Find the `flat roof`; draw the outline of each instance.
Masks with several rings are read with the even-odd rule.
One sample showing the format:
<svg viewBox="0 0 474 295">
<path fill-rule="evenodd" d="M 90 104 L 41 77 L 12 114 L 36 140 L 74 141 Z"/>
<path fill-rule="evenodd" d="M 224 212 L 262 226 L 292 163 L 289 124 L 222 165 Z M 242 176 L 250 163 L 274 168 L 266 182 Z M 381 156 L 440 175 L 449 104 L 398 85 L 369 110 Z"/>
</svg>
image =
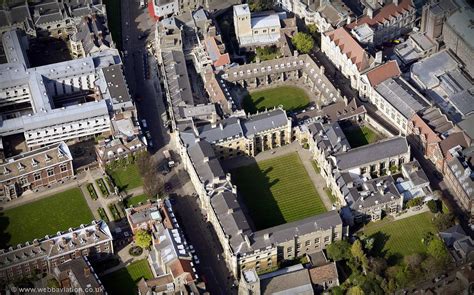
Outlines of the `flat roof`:
<svg viewBox="0 0 474 295">
<path fill-rule="evenodd" d="M 254 17 L 251 18 L 251 25 L 252 29 L 258 29 L 274 27 L 280 27 L 280 17 L 276 14 L 269 14 L 269 15 Z"/>
</svg>

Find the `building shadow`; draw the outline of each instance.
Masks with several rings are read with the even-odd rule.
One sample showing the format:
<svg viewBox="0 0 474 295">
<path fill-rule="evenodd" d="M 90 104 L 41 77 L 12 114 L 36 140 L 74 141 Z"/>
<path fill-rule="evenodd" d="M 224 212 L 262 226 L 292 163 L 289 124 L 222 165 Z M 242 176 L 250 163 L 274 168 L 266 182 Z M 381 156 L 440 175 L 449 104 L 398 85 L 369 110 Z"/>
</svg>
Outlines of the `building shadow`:
<svg viewBox="0 0 474 295">
<path fill-rule="evenodd" d="M 0 249 L 4 249 L 8 247 L 11 240 L 11 234 L 7 232 L 7 229 L 10 223 L 9 219 L 2 211 L 0 214 Z M 1 208 L 2 210 L 4 209 L 2 208 Z"/>
<path fill-rule="evenodd" d="M 281 181 L 277 178 L 271 179 L 268 174 L 273 171 L 272 166 L 264 170 L 261 170 L 256 161 L 252 159 L 250 164 L 231 170 L 232 180 L 234 184 L 236 184 L 240 202 L 245 208 L 244 212 L 248 214 L 256 230 L 260 230 L 286 223 L 286 221 L 271 191 L 271 188 Z"/>
</svg>

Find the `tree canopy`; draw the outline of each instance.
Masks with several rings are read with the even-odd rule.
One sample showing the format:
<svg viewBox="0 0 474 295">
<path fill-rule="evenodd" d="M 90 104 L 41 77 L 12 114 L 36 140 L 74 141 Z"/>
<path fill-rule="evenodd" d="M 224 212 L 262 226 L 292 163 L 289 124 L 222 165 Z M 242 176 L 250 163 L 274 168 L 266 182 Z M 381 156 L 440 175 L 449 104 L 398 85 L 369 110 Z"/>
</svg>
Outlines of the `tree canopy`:
<svg viewBox="0 0 474 295">
<path fill-rule="evenodd" d="M 327 253 L 330 259 L 336 261 L 348 259 L 351 257 L 351 253 L 350 248 L 351 250 L 351 245 L 345 240 L 342 240 L 331 243 L 326 249 Z"/>
<path fill-rule="evenodd" d="M 147 230 L 139 229 L 135 234 L 135 244 L 138 246 L 142 248 L 147 248 L 150 246 L 152 239 L 151 234 L 146 231 Z"/>
<path fill-rule="evenodd" d="M 293 36 L 292 41 L 293 44 L 299 52 L 304 53 L 309 53 L 314 46 L 314 41 L 311 35 L 302 32 L 298 32 Z"/>
<path fill-rule="evenodd" d="M 250 10 L 253 12 L 257 12 L 262 11 L 269 10 L 273 9 L 274 1 L 272 0 L 251 0 L 248 2 Z"/>
</svg>

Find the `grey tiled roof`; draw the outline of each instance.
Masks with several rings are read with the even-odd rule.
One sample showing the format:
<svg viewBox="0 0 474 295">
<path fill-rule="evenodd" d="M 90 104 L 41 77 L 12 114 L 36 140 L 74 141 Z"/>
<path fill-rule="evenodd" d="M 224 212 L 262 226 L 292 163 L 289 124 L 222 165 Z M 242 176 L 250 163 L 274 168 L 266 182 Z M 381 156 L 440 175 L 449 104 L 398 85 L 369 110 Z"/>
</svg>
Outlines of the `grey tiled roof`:
<svg viewBox="0 0 474 295">
<path fill-rule="evenodd" d="M 188 152 L 199 177 L 204 184 L 212 183 L 214 179 L 221 179 L 225 178 L 225 174 L 219 162 L 215 157 L 214 152 L 211 146 L 208 142 L 204 141 L 199 141 L 198 143 L 188 148 Z"/>
<path fill-rule="evenodd" d="M 264 294 L 292 295 L 293 294 L 305 295 L 314 294 L 312 285 L 310 277 L 307 269 L 303 268 L 296 271 L 284 273 L 280 275 L 275 276 L 263 279 L 260 281 L 261 289 L 261 293 Z"/>
<path fill-rule="evenodd" d="M 421 95 L 417 93 L 409 86 L 407 82 L 400 78 L 392 79 L 394 78 L 389 78 L 376 86 L 376 91 L 398 111 L 408 120 L 417 112 L 423 109 L 428 106 L 428 104 Z"/>
<path fill-rule="evenodd" d="M 402 165 L 402 171 L 406 171 L 407 175 L 407 176 L 412 183 L 416 186 L 424 184 L 429 184 L 429 180 L 418 161 L 414 159 L 414 161 L 409 162 Z"/>
<path fill-rule="evenodd" d="M 391 157 L 407 153 L 409 152 L 409 147 L 405 137 L 398 136 L 371 144 L 352 149 L 346 152 L 335 154 L 336 166 L 341 170 L 348 170 L 352 168 L 356 168 Z"/>
<path fill-rule="evenodd" d="M 200 138 L 201 138 L 211 143 L 217 142 L 220 140 L 224 140 L 230 138 L 243 136 L 244 133 L 239 118 L 231 117 L 221 121 L 215 126 L 208 124 L 198 128 Z"/>
<path fill-rule="evenodd" d="M 251 136 L 257 133 L 264 131 L 282 127 L 288 124 L 288 118 L 285 111 L 281 109 L 277 109 L 267 112 L 260 113 L 252 116 L 245 120 L 243 124 L 243 128 L 246 136 Z"/>
<path fill-rule="evenodd" d="M 308 126 L 310 133 L 319 149 L 325 151 L 326 154 L 331 154 L 341 152 L 345 149 L 348 150 L 350 149 L 350 145 L 347 139 L 338 122 L 331 124 L 327 124 L 325 125 L 321 122 L 316 122 Z"/>
<path fill-rule="evenodd" d="M 368 208 L 377 205 L 381 205 L 395 200 L 399 200 L 402 198 L 395 186 L 395 182 L 392 176 L 385 176 L 374 179 L 368 180 L 357 187 L 351 180 L 348 182 L 343 184 L 339 181 L 338 185 L 340 188 L 347 203 L 353 210 L 357 210 L 360 208 Z M 340 180 L 345 179 L 347 181 L 347 177 L 345 178 L 340 178 Z M 347 172 L 342 174 L 348 174 Z"/>
</svg>

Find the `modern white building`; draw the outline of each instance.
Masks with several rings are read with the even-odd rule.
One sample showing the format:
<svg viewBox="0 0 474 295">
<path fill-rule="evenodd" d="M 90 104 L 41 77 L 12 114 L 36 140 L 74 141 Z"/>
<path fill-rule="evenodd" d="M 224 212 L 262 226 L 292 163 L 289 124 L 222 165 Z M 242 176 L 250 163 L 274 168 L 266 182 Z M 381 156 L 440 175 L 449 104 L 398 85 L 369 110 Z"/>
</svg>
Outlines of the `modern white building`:
<svg viewBox="0 0 474 295">
<path fill-rule="evenodd" d="M 118 51 L 114 49 L 109 49 L 84 58 L 36 67 L 29 67 L 28 62 L 19 32 L 11 31 L 4 34 L 2 39 L 4 48 L 7 53 L 9 63 L 0 65 L 0 115 L 2 123 L 0 130 L 0 136 L 5 136 L 23 133 L 27 144 L 29 148 L 77 138 L 82 138 L 92 135 L 110 131 L 110 117 L 116 112 L 134 108 L 128 90 L 121 68 L 121 61 Z"/>
</svg>

